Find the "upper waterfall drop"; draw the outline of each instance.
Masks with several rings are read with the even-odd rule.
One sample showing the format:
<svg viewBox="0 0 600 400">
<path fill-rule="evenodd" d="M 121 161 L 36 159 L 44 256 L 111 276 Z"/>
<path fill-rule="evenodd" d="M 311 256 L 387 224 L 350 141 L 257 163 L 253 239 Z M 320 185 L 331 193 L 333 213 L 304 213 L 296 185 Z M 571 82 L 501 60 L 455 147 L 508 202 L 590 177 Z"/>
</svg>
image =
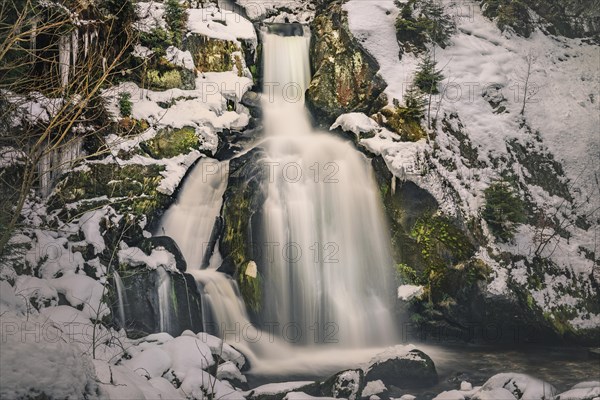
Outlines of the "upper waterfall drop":
<svg viewBox="0 0 600 400">
<path fill-rule="evenodd" d="M 316 340 L 321 343 L 338 343 L 345 348 L 392 343 L 396 337 L 391 311 L 393 264 L 389 249 L 390 242 L 382 212 L 379 195 L 368 161 L 351 144 L 333 136 L 313 129 L 304 106 L 304 93 L 310 81 L 309 52 L 309 37 L 286 37 L 265 33 L 264 40 L 264 82 L 276 89 L 263 98 L 264 122 L 267 140 L 265 145 L 271 168 L 263 216 L 264 243 L 275 247 L 274 256 L 264 257 L 260 262 L 264 276 L 264 303 L 260 320 L 271 323 L 276 322 L 284 326 L 296 326 L 303 332 L 317 331 L 298 340 L 307 345 Z M 301 95 L 293 94 L 291 87 L 301 90 Z"/>
</svg>

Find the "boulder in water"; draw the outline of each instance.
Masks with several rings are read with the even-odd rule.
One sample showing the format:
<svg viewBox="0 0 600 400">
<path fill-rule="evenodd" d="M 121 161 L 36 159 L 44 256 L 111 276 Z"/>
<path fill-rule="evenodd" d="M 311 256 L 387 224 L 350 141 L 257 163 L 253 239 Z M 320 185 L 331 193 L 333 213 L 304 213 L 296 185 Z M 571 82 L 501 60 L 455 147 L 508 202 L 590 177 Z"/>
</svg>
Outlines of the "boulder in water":
<svg viewBox="0 0 600 400">
<path fill-rule="evenodd" d="M 408 350 L 403 346 L 396 346 L 378 355 L 372 360 L 366 371 L 366 380 L 369 381 L 381 380 L 387 387 L 394 386 L 402 388 L 420 388 L 429 387 L 437 383 L 438 377 L 434 363 L 431 358 L 421 351 L 416 349 Z"/>
<path fill-rule="evenodd" d="M 344 398 L 350 400 L 356 400 L 360 399 L 366 382 L 365 381 L 364 373 L 361 369 L 351 370 L 342 371 L 332 376 L 321 384 L 321 393 L 325 396 L 330 396 L 336 398 Z"/>
</svg>

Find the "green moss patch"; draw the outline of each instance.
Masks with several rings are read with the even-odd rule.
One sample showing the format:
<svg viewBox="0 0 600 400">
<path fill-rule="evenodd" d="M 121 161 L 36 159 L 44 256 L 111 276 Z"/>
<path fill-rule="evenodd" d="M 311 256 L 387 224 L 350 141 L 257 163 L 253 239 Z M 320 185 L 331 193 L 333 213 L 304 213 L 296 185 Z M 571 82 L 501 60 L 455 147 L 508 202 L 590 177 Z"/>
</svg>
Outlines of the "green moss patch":
<svg viewBox="0 0 600 400">
<path fill-rule="evenodd" d="M 140 145 L 150 156 L 156 159 L 169 158 L 182 154 L 186 154 L 195 149 L 199 149 L 201 142 L 200 138 L 196 133 L 195 128 L 190 126 L 186 126 L 180 129 L 175 129 L 169 128 L 160 130 L 154 138 L 145 142 Z"/>
<path fill-rule="evenodd" d="M 186 38 L 185 50 L 189 50 L 193 57 L 196 67 L 200 71 L 205 72 L 209 71 L 216 72 L 224 72 L 231 71 L 236 61 L 232 58 L 231 53 L 239 51 L 238 46 L 233 42 L 209 38 L 197 35 L 193 35 Z"/>
<path fill-rule="evenodd" d="M 133 164 L 122 166 L 115 164 L 99 164 L 87 164 L 87 168 L 71 172 L 57 186 L 49 201 L 49 210 L 55 210 L 59 209 L 69 217 L 75 216 L 94 206 L 100 206 L 105 202 L 110 204 L 117 210 L 134 212 L 139 215 L 151 214 L 167 204 L 169 197 L 156 191 L 162 179 L 161 173 L 165 168 L 160 165 L 145 165 Z M 72 204 L 77 203 L 83 206 L 82 210 Z"/>
</svg>

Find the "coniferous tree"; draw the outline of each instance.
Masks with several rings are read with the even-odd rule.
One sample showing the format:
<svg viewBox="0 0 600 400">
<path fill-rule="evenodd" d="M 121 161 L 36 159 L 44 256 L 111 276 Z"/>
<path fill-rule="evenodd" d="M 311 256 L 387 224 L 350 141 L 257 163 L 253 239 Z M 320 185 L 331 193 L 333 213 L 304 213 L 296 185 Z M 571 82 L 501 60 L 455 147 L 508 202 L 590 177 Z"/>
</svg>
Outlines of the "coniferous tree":
<svg viewBox="0 0 600 400">
<path fill-rule="evenodd" d="M 508 183 L 504 181 L 498 181 L 489 186 L 484 192 L 486 202 L 483 212 L 483 216 L 493 234 L 500 240 L 506 242 L 513 238 L 518 225 L 526 221 L 524 204 Z"/>
<path fill-rule="evenodd" d="M 437 62 L 429 56 L 423 58 L 418 67 L 414 80 L 415 85 L 423 92 L 429 94 L 438 94 L 439 92 L 438 84 L 443 78 L 441 71 L 437 69 Z"/>
<path fill-rule="evenodd" d="M 176 46 L 181 46 L 184 31 L 185 31 L 187 20 L 187 12 L 183 6 L 179 2 L 179 0 L 167 0 L 165 7 L 165 19 L 173 35 L 173 39 Z"/>
<path fill-rule="evenodd" d="M 424 113 L 425 101 L 421 92 L 418 88 L 414 86 L 410 86 L 407 90 L 404 95 L 404 107 L 400 109 L 400 113 L 403 118 L 414 121 L 418 121 L 422 118 Z M 398 108 L 400 104 L 396 104 Z"/>
</svg>

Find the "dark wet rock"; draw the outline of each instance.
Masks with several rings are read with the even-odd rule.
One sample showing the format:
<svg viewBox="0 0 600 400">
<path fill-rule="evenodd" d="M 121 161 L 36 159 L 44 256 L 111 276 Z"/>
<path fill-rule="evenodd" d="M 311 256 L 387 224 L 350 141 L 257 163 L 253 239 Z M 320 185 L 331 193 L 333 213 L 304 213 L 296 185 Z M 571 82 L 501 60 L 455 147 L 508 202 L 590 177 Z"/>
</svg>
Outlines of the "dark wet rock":
<svg viewBox="0 0 600 400">
<path fill-rule="evenodd" d="M 124 327 L 129 337 L 141 337 L 153 333 L 160 332 L 160 311 L 158 295 L 158 288 L 160 284 L 160 280 L 156 270 L 138 269 L 122 272 L 122 280 L 125 287 L 124 305 L 125 317 Z M 171 277 L 170 298 L 170 313 L 171 317 L 169 333 L 175 337 L 188 329 L 194 332 L 202 331 L 202 310 L 200 296 L 197 291 L 195 280 L 190 275 L 178 273 L 169 273 Z M 116 298 L 113 305 L 113 312 L 118 315 Z"/>
<path fill-rule="evenodd" d="M 436 384 L 438 380 L 437 372 L 434 364 L 430 357 L 419 350 L 415 349 L 403 354 L 391 355 L 390 358 L 385 357 L 373 363 L 368 367 L 366 375 L 366 381 L 370 381 L 381 380 L 387 387 L 394 386 L 405 389 L 420 388 L 424 388 L 432 386 Z"/>
<path fill-rule="evenodd" d="M 228 186 L 223 196 L 224 200 L 221 214 L 223 218 L 223 231 L 220 241 L 219 248 L 223 257 L 223 261 L 220 271 L 233 275 L 244 265 L 257 257 L 257 241 L 252 238 L 260 238 L 260 214 L 266 195 L 266 186 L 269 170 L 268 166 L 264 164 L 266 155 L 262 148 L 256 148 L 243 155 L 230 161 Z"/>
<path fill-rule="evenodd" d="M 433 214 L 438 208 L 438 203 L 430 193 L 409 181 L 401 182 L 391 174 L 381 156 L 372 158 L 372 165 L 375 172 L 376 181 L 380 191 L 391 234 L 393 255 L 396 262 L 411 265 L 424 265 L 423 258 L 415 240 L 410 235 L 411 230 L 419 218 Z M 396 180 L 394 190 L 392 186 L 392 180 Z"/>
<path fill-rule="evenodd" d="M 247 107 L 250 111 L 251 116 L 255 118 L 259 118 L 262 116 L 261 101 L 261 94 L 253 91 L 249 91 L 243 94 L 241 101 L 241 104 Z"/>
</svg>

